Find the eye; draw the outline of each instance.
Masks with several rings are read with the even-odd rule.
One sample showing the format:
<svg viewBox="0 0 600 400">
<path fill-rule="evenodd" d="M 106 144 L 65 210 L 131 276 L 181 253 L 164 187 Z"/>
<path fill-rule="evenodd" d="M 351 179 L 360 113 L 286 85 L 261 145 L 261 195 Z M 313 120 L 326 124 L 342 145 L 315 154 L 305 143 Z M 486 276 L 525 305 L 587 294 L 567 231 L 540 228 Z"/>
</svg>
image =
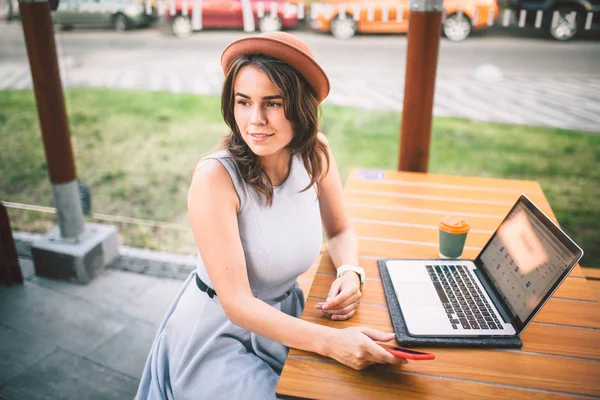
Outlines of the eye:
<svg viewBox="0 0 600 400">
<path fill-rule="evenodd" d="M 238 100 L 238 102 L 237 103 L 243 106 L 248 106 L 250 103 L 246 100 Z"/>
<path fill-rule="evenodd" d="M 267 102 L 266 105 L 268 107 L 274 108 L 276 107 L 280 107 L 282 104 L 278 102 Z"/>
</svg>

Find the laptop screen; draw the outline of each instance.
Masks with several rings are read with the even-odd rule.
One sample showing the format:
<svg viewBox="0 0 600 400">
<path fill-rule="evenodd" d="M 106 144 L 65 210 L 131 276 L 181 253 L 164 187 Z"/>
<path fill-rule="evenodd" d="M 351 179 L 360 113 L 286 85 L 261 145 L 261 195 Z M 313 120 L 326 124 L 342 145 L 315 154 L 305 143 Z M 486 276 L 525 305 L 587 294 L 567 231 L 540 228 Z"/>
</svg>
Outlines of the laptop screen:
<svg viewBox="0 0 600 400">
<path fill-rule="evenodd" d="M 477 263 L 482 267 L 504 301 L 513 317 L 515 328 L 520 330 L 525 327 L 579 260 L 583 253 L 579 247 L 531 202 L 522 195 L 480 254 Z"/>
</svg>

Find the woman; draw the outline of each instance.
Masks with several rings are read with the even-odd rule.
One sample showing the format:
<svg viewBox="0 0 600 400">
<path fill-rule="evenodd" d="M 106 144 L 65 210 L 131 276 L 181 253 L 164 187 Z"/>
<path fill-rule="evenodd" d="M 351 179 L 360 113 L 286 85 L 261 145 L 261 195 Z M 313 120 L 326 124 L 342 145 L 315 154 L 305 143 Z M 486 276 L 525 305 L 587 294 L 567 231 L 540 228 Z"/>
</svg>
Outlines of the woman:
<svg viewBox="0 0 600 400">
<path fill-rule="evenodd" d="M 314 263 L 320 251 L 323 225 L 328 239 L 328 250 L 339 272 L 326 301 L 316 304 L 324 316 L 336 321 L 351 318 L 358 308 L 364 273 L 358 266 L 357 238 L 344 211 L 341 182 L 335 161 L 324 136 L 318 132 L 318 106 L 329 93 L 329 80 L 304 42 L 289 34 L 274 32 L 238 40 L 224 50 L 221 61 L 225 77 L 222 95 L 222 114 L 231 131 L 220 150 L 202 159 L 194 171 L 188 195 L 188 211 L 199 254 L 199 267 L 187 280 L 160 327 L 147 361 L 136 399 L 275 399 L 275 389 L 289 347 L 311 351 L 330 357 L 352 368 L 362 369 L 374 363 L 403 363 L 373 341 L 391 341 L 395 335 L 364 327 L 335 329 L 300 320 L 305 298 L 295 279 Z"/>
</svg>

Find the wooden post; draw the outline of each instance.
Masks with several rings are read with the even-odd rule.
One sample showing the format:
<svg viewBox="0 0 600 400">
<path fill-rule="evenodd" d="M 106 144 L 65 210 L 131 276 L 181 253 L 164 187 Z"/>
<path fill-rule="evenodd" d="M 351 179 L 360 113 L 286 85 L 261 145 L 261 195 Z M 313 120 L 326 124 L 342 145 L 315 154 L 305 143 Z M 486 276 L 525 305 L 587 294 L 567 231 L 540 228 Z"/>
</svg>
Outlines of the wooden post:
<svg viewBox="0 0 600 400">
<path fill-rule="evenodd" d="M 9 219 L 7 211 L 4 205 L 0 201 L 0 285 L 9 285 L 23 282 L 23 278 L 18 259 L 18 256 L 13 238 Z"/>
<path fill-rule="evenodd" d="M 79 187 L 76 180 L 75 164 L 70 139 L 70 135 L 57 58 L 49 4 L 47 0 L 19 0 L 19 6 L 26 46 L 31 72 L 49 175 L 52 186 L 53 198 L 56 208 L 61 237 L 66 238 L 75 238 L 83 233 L 85 228 L 81 203 L 79 195 Z"/>
<path fill-rule="evenodd" d="M 411 0 L 410 5 L 405 84 L 398 168 L 401 171 L 427 172 L 428 164 L 435 84 L 440 39 L 443 8 L 442 0 Z"/>
</svg>

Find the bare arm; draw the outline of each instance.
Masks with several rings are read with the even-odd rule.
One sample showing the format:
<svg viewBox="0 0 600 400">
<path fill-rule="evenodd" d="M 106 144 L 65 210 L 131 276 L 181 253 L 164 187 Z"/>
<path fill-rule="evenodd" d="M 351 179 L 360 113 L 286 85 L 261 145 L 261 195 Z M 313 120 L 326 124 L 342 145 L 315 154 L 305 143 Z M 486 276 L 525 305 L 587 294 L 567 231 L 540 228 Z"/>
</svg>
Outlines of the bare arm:
<svg viewBox="0 0 600 400">
<path fill-rule="evenodd" d="M 333 155 L 329 149 L 330 166 L 328 174 L 321 180 L 320 185 L 319 200 L 323 224 L 328 241 L 328 250 L 336 268 L 344 264 L 358 265 L 358 243 L 355 231 L 351 225 L 347 214 L 343 197 L 343 190 L 337 164 Z M 319 134 L 319 140 L 323 141 L 329 148 L 327 140 L 323 134 Z"/>
<path fill-rule="evenodd" d="M 331 357 L 353 368 L 361 369 L 373 363 L 399 363 L 399 361 L 374 343 L 372 339 L 387 341 L 393 339 L 392 335 L 366 328 L 351 328 L 340 330 L 315 324 L 287 315 L 253 296 L 249 284 L 244 255 L 239 234 L 236 211 L 240 205 L 231 180 L 225 168 L 215 159 L 203 163 L 193 177 L 188 196 L 188 211 L 195 240 L 221 304 L 229 319 L 235 324 L 290 347 L 314 352 Z"/>
<path fill-rule="evenodd" d="M 195 240 L 221 304 L 231 321 L 256 333 L 270 338 L 287 346 L 324 354 L 324 344 L 333 329 L 306 322 L 281 312 L 253 296 L 249 284 L 244 255 L 239 234 L 236 211 L 240 205 L 229 175 L 223 166 L 215 159 L 203 163 L 199 170 L 194 174 L 188 196 L 188 211 Z"/>
<path fill-rule="evenodd" d="M 346 210 L 340 176 L 334 156 L 329 149 L 330 166 L 329 171 L 320 184 L 319 198 L 322 220 L 328 240 L 328 249 L 333 262 L 336 268 L 345 264 L 358 265 L 358 242 L 356 234 L 350 223 Z M 321 309 L 322 315 L 327 316 L 334 320 L 345 320 L 351 318 L 355 313 L 360 303 L 361 292 L 359 276 L 353 272 L 349 271 L 333 282 L 328 293 L 327 301 L 317 303 L 316 308 Z M 325 135 L 319 134 L 319 139 L 329 147 Z"/>
</svg>

